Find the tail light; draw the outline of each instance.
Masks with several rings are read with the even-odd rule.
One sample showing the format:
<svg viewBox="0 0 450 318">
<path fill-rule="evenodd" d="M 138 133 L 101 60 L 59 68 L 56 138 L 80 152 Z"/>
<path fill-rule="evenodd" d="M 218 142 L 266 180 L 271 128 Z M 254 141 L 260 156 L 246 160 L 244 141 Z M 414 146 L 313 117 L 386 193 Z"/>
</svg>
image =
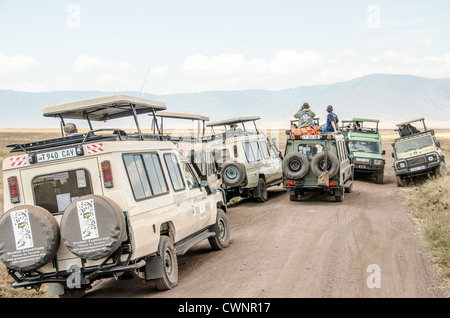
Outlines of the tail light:
<svg viewBox="0 0 450 318">
<path fill-rule="evenodd" d="M 20 201 L 19 184 L 18 186 L 17 177 L 15 176 L 11 177 L 10 177 L 7 179 L 9 188 L 10 199 L 11 203 L 19 203 Z"/>
<path fill-rule="evenodd" d="M 237 157 L 238 157 L 238 152 L 237 145 L 234 145 L 234 156 Z"/>
<path fill-rule="evenodd" d="M 329 186 L 331 187 L 332 186 L 337 186 L 337 182 L 335 181 L 331 181 L 333 182 L 329 182 Z"/>
<path fill-rule="evenodd" d="M 110 161 L 103 161 L 101 164 L 102 173 L 104 185 L 105 188 L 112 188 L 113 186 L 113 179 L 112 174 Z"/>
</svg>

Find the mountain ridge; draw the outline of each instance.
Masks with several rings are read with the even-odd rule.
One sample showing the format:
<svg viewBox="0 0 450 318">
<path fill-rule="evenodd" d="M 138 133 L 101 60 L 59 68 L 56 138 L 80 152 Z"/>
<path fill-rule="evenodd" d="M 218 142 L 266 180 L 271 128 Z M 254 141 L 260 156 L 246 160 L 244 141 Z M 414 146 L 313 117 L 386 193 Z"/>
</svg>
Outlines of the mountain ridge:
<svg viewBox="0 0 450 318">
<path fill-rule="evenodd" d="M 54 119 L 44 118 L 42 114 L 42 108 L 75 100 L 115 94 L 123 94 L 161 101 L 166 103 L 168 111 L 192 113 L 208 116 L 213 121 L 240 116 L 261 116 L 261 126 L 268 128 L 284 128 L 303 103 L 307 101 L 323 123 L 326 116 L 326 106 L 331 104 L 340 120 L 349 119 L 354 117 L 375 118 L 380 119 L 380 127 L 395 128 L 395 123 L 424 116 L 429 126 L 435 128 L 450 128 L 448 121 L 450 117 L 450 78 L 436 79 L 425 78 L 411 75 L 393 74 L 371 74 L 339 83 L 303 86 L 278 90 L 249 89 L 230 91 L 209 91 L 188 93 L 162 94 L 140 93 L 135 91 L 109 92 L 91 90 L 87 91 L 21 92 L 9 90 L 0 90 L 0 107 L 2 115 L 0 119 L 0 127 L 22 127 L 37 128 L 58 126 Z M 21 114 L 20 120 L 16 114 Z"/>
</svg>

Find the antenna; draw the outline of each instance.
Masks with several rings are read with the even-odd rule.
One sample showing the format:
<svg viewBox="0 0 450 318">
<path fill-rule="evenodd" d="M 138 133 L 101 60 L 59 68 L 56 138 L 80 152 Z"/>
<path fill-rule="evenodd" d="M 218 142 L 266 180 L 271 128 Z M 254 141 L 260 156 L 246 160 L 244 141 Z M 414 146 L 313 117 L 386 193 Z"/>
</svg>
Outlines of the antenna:
<svg viewBox="0 0 450 318">
<path fill-rule="evenodd" d="M 139 99 L 141 96 L 141 94 L 145 83 L 149 72 L 150 70 L 150 66 L 149 66 L 147 71 L 143 82 L 139 93 Z"/>
</svg>

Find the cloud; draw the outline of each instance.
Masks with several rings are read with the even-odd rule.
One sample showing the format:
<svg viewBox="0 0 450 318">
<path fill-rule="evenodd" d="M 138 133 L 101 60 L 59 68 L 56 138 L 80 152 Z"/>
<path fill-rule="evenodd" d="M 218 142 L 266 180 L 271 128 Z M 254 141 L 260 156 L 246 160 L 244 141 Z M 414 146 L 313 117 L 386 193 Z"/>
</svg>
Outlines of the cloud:
<svg viewBox="0 0 450 318">
<path fill-rule="evenodd" d="M 39 68 L 39 63 L 29 56 L 22 55 L 12 56 L 7 56 L 0 53 L 0 74 L 15 73 L 24 72 Z"/>
<path fill-rule="evenodd" d="M 98 69 L 102 68 L 103 63 L 101 59 L 94 57 L 86 55 L 81 55 L 83 56 L 78 56 L 75 60 L 73 64 L 73 70 L 75 74 L 86 74 L 98 71 Z"/>
<path fill-rule="evenodd" d="M 173 92 L 183 92 L 209 90 L 265 89 L 276 90 L 306 85 L 327 84 L 348 80 L 373 73 L 406 74 L 432 78 L 450 77 L 450 55 L 432 56 L 426 56 L 418 55 L 408 51 L 396 51 L 390 50 L 378 55 L 362 55 L 351 49 L 346 49 L 331 56 L 312 50 L 295 51 L 291 50 L 281 50 L 271 59 L 255 58 L 248 58 L 242 54 L 223 54 L 210 57 L 200 54 L 196 54 L 186 58 L 181 65 L 179 74 L 172 72 L 169 85 L 164 89 L 169 89 Z"/>
</svg>

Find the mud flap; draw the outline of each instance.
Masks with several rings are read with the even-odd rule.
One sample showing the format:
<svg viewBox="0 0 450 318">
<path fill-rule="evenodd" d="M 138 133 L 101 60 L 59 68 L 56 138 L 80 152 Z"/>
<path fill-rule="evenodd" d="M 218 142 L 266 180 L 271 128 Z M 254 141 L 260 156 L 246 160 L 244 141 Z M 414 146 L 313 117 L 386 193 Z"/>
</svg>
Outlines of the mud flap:
<svg viewBox="0 0 450 318">
<path fill-rule="evenodd" d="M 162 266 L 163 259 L 162 256 L 156 255 L 146 259 L 145 272 L 145 279 L 147 280 L 151 280 L 159 278 L 162 278 L 164 275 L 164 266 Z"/>
</svg>

